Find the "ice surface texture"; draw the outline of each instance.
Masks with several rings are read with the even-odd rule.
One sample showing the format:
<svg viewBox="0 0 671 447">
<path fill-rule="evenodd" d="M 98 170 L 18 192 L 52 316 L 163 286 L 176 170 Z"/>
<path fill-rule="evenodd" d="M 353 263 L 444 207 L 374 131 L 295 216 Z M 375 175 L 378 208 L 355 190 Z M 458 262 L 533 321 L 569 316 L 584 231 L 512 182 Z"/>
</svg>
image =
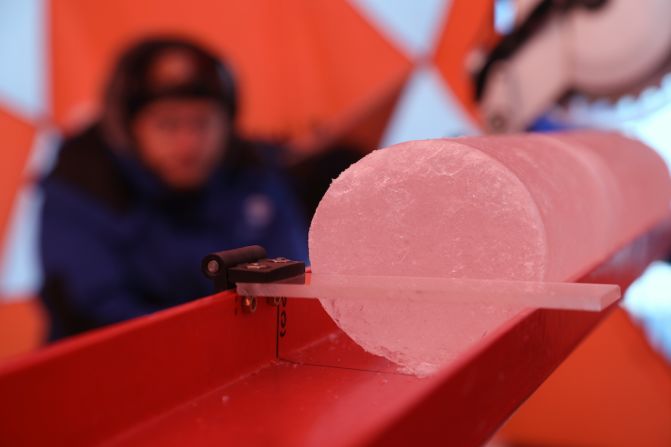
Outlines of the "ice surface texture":
<svg viewBox="0 0 671 447">
<path fill-rule="evenodd" d="M 309 246 L 313 272 L 328 274 L 373 275 L 410 276 L 434 276 L 460 278 L 563 281 L 577 279 L 668 213 L 671 191 L 668 173 L 662 159 L 641 143 L 613 133 L 581 132 L 412 141 L 373 152 L 343 172 L 332 184 L 319 205 L 310 227 Z M 492 304 L 455 304 L 374 301 L 354 302 L 321 300 L 326 310 L 349 336 L 371 353 L 387 357 L 417 375 L 428 374 L 521 310 L 514 307 L 496 306 L 496 290 L 492 291 Z"/>
</svg>

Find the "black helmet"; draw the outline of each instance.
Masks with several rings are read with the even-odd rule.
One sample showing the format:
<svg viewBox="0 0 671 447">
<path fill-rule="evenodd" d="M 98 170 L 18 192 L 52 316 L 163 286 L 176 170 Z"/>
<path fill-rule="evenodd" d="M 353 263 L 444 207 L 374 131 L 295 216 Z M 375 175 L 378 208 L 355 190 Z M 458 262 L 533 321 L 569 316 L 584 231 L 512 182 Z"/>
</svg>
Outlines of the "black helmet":
<svg viewBox="0 0 671 447">
<path fill-rule="evenodd" d="M 104 118 L 107 129 L 120 136 L 119 132 L 128 135 L 131 121 L 144 106 L 156 100 L 166 98 L 204 98 L 214 100 L 227 112 L 229 120 L 234 121 L 237 113 L 238 103 L 234 78 L 229 68 L 211 52 L 201 46 L 183 38 L 169 37 L 154 37 L 143 40 L 125 51 L 120 57 L 108 83 L 104 98 Z M 171 81 L 157 83 L 151 74 L 162 57 L 173 52 L 183 53 L 192 66 L 186 75 Z"/>
</svg>

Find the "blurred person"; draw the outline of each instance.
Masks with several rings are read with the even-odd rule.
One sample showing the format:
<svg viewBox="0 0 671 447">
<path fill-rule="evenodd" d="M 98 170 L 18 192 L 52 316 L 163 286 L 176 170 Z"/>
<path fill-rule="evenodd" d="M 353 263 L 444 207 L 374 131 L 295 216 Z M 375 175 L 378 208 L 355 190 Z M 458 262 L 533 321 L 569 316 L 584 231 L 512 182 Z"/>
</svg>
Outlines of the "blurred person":
<svg viewBox="0 0 671 447">
<path fill-rule="evenodd" d="M 45 199 L 41 218 L 40 255 L 45 279 L 41 296 L 51 318 L 50 340 L 156 311 L 212 293 L 212 284 L 200 272 L 200 259 L 209 252 L 253 244 L 264 245 L 270 255 L 307 260 L 306 223 L 282 175 L 272 161 L 273 147 L 242 139 L 234 130 L 238 106 L 232 74 L 214 55 L 194 43 L 178 38 L 153 38 L 137 44 L 122 55 L 107 85 L 100 120 L 62 144 L 55 167 L 42 183 Z"/>
<path fill-rule="evenodd" d="M 311 218 L 314 214 L 322 198 L 327 191 L 333 179 L 337 178 L 344 170 L 359 160 L 366 154 L 367 150 L 351 143 L 339 141 L 326 147 L 291 165 L 288 170 L 293 188 L 296 192 L 305 214 Z"/>
</svg>

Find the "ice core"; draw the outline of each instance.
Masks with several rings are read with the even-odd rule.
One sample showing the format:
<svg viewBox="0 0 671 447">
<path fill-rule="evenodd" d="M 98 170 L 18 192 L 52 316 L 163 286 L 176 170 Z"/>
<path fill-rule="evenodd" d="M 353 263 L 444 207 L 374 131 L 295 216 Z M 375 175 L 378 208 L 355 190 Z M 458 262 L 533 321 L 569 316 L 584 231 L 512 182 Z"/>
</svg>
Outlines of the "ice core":
<svg viewBox="0 0 671 447">
<path fill-rule="evenodd" d="M 651 150 L 640 143 L 612 133 L 584 132 L 546 135 L 528 135 L 413 141 L 374 151 L 339 175 L 325 194 L 312 221 L 309 237 L 310 257 L 314 273 L 395 276 L 402 282 L 404 276 L 563 281 L 577 279 L 667 213 L 671 196 L 668 173 L 662 160 Z M 516 308 L 497 305 L 495 289 L 490 304 L 449 304 L 404 301 L 385 302 L 378 300 L 356 302 L 321 300 L 326 310 L 352 339 L 370 352 L 387 357 L 410 372 L 421 375 L 429 373 L 520 311 Z"/>
</svg>

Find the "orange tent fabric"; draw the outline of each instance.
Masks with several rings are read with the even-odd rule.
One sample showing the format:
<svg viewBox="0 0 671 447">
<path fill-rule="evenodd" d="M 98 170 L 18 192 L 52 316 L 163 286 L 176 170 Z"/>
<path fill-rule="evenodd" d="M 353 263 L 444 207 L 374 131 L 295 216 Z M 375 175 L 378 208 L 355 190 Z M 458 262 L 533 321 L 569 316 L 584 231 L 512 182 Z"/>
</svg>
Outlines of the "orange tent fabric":
<svg viewBox="0 0 671 447">
<path fill-rule="evenodd" d="M 362 110 L 398 83 L 412 67 L 411 61 L 382 36 L 346 2 L 338 0 L 313 2 L 298 0 L 277 1 L 271 0 L 231 0 L 224 2 L 213 0 L 150 0 L 139 2 L 128 0 L 101 3 L 84 0 L 53 0 L 50 17 L 53 107 L 55 120 L 62 125 L 74 125 L 95 110 L 97 96 L 116 54 L 129 42 L 147 34 L 166 33 L 190 36 L 209 45 L 230 61 L 239 77 L 243 107 L 241 124 L 244 132 L 295 138 L 322 131 L 334 121 Z"/>
<path fill-rule="evenodd" d="M 621 308 L 617 308 L 577 349 L 515 414 L 499 433 L 500 440 L 511 445 L 617 447 L 641 446 L 652 447 L 671 447 L 671 366 L 651 348 L 642 331 Z"/>
<path fill-rule="evenodd" d="M 33 350 L 41 344 L 46 334 L 46 317 L 40 304 L 36 299 L 17 299 L 15 296 L 12 301 L 4 303 L 0 301 L 0 361 L 10 357 L 24 353 Z"/>
</svg>

